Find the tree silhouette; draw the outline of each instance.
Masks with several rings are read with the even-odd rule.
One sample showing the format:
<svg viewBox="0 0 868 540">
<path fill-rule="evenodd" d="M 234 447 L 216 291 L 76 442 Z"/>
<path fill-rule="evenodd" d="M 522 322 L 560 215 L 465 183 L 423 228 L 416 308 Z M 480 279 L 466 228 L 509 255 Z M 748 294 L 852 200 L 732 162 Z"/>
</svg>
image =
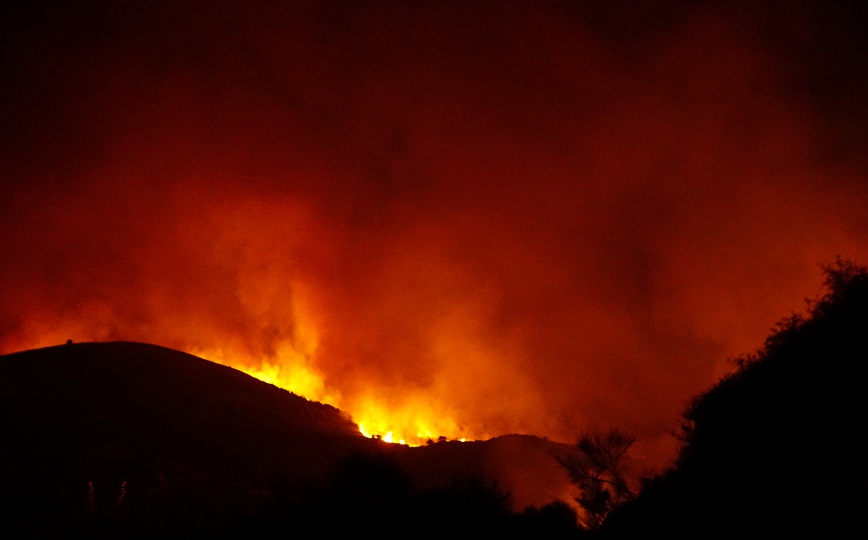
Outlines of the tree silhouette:
<svg viewBox="0 0 868 540">
<path fill-rule="evenodd" d="M 578 452 L 558 457 L 558 462 L 568 473 L 573 483 L 580 491 L 580 495 L 575 499 L 583 511 L 582 522 L 585 527 L 591 529 L 598 528 L 613 509 L 618 505 L 634 497 L 635 493 L 629 488 L 623 468 L 623 459 L 637 438 L 613 429 L 603 433 L 583 433 L 578 439 L 576 445 Z"/>
</svg>

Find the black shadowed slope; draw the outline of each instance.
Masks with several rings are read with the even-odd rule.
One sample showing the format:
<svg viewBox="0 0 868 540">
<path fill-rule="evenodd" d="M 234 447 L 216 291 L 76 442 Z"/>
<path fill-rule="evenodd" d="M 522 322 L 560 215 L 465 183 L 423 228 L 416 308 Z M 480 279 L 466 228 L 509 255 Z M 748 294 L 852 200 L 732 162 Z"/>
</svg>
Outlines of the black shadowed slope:
<svg viewBox="0 0 868 540">
<path fill-rule="evenodd" d="M 161 458 L 175 459 L 228 479 L 265 479 L 277 473 L 307 475 L 322 469 L 332 456 L 324 448 L 345 448 L 365 441 L 349 418 L 336 408 L 307 400 L 230 368 L 173 350 L 141 343 L 83 343 L 23 352 L 0 357 L 0 402 L 3 430 L 9 448 L 33 449 L 59 447 L 87 450 L 106 446 L 135 448 L 143 454 L 158 452 Z"/>
<path fill-rule="evenodd" d="M 564 446 L 530 436 L 508 436 L 482 442 L 445 442 L 415 449 L 365 438 L 346 414 L 330 406 L 314 403 L 233 369 L 174 350 L 148 344 L 123 342 L 70 344 L 0 356 L 0 537 L 59 535 L 125 537 L 268 536 L 270 530 L 299 534 L 298 523 L 308 523 L 307 536 L 316 538 L 335 517 L 329 512 L 358 513 L 358 498 L 344 501 L 346 462 L 367 465 L 389 460 L 413 491 L 414 510 L 430 508 L 429 499 L 438 497 L 440 526 L 444 531 L 456 523 L 455 508 L 463 508 L 470 493 L 473 505 L 501 501 L 496 491 L 487 491 L 488 481 L 513 494 L 501 502 L 542 506 L 560 496 L 569 483 L 551 455 Z M 417 514 L 393 515 L 398 510 L 370 495 L 386 484 L 386 501 L 401 495 L 375 467 L 360 471 L 365 479 L 361 497 L 385 520 L 408 520 Z M 555 524 L 570 531 L 569 512 L 553 516 L 530 514 L 527 523 Z M 508 506 L 489 516 L 460 517 L 460 523 L 510 520 Z M 482 482 L 481 492 L 454 487 L 456 483 L 476 480 Z"/>
<path fill-rule="evenodd" d="M 0 482 L 4 486 L 0 500 L 0 528 L 11 519 L 20 521 L 35 512 L 34 521 L 43 522 L 46 514 L 65 522 L 64 517 L 114 511 L 137 498 L 179 506 L 178 498 L 185 496 L 199 506 L 235 505 L 263 489 L 272 478 L 281 477 L 299 485 L 323 477 L 333 462 L 350 452 L 376 444 L 360 435 L 348 416 L 333 407 L 309 401 L 230 368 L 177 351 L 153 345 L 123 342 L 72 344 L 0 356 L 0 426 L 3 442 L 0 452 Z"/>
</svg>

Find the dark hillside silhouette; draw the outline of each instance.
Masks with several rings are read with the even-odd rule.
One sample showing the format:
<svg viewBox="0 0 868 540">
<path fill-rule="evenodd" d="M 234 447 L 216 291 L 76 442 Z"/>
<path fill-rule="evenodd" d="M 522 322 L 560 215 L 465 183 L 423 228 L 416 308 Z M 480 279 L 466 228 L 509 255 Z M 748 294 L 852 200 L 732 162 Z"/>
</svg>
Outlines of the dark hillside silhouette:
<svg viewBox="0 0 868 540">
<path fill-rule="evenodd" d="M 758 353 L 738 359 L 739 369 L 693 401 L 684 416 L 682 449 L 673 470 L 648 482 L 640 496 L 614 512 L 603 527 L 606 538 L 868 538 L 868 476 L 866 472 L 868 413 L 868 270 L 841 260 L 826 269 L 827 295 L 809 305 L 808 315 L 794 315 L 781 322 Z"/>
<path fill-rule="evenodd" d="M 3 428 L 7 441 L 5 451 L 14 450 L 19 443 L 29 450 L 38 443 L 47 449 L 60 447 L 85 451 L 95 450 L 134 449 L 143 455 L 155 450 L 182 463 L 194 463 L 210 473 L 232 480 L 266 479 L 278 473 L 303 475 L 325 471 L 332 457 L 311 449 L 310 438 L 327 440 L 331 446 L 345 449 L 365 441 L 350 418 L 336 408 L 307 400 L 234 370 L 178 351 L 140 343 L 84 343 L 18 353 L 0 357 L 0 404 L 3 408 Z M 305 462 L 304 470 L 296 470 L 290 462 L 277 471 L 273 469 L 276 457 L 290 452 Z M 226 454 L 219 457 L 212 451 L 218 444 Z"/>
<path fill-rule="evenodd" d="M 178 351 L 141 343 L 75 343 L 0 356 L 0 537 L 245 537 L 281 535 L 320 537 L 327 531 L 357 532 L 369 527 L 373 519 L 411 529 L 421 522 L 427 523 L 416 535 L 438 532 L 455 536 L 454 528 L 496 529 L 533 539 L 540 529 L 566 535 L 575 529 L 575 516 L 567 506 L 551 505 L 551 489 L 566 481 L 549 456 L 560 445 L 531 436 L 507 436 L 479 442 L 448 441 L 414 449 L 365 438 L 348 416 L 333 407 L 309 401 L 232 369 Z M 528 504 L 536 504 L 526 513 L 518 513 Z"/>
<path fill-rule="evenodd" d="M 3 442 L 0 453 L 0 534 L 18 529 L 78 526 L 93 529 L 92 520 L 110 528 L 116 519 L 134 527 L 157 527 L 164 518 L 181 534 L 183 523 L 198 530 L 213 523 L 216 527 L 223 509 L 251 504 L 271 479 L 279 474 L 297 484 L 325 477 L 333 461 L 355 450 L 377 444 L 361 436 L 348 417 L 333 407 L 311 402 L 234 370 L 173 350 L 140 343 L 82 343 L 23 352 L 0 357 L 0 425 Z"/>
</svg>

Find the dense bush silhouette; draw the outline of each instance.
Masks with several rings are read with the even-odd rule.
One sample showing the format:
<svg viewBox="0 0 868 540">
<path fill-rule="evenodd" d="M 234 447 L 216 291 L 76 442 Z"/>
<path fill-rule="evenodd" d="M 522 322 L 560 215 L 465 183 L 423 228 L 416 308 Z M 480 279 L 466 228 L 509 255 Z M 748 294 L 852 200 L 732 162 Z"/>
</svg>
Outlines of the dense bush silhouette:
<svg viewBox="0 0 868 540">
<path fill-rule="evenodd" d="M 499 489 L 497 483 L 476 476 L 456 478 L 448 487 L 433 489 L 414 489 L 409 479 L 390 456 L 383 454 L 354 454 L 337 464 L 334 474 L 328 482 L 298 492 L 277 483 L 269 496 L 264 499 L 261 511 L 237 523 L 226 537 L 242 533 L 246 537 L 281 538 L 344 538 L 358 536 L 371 532 L 380 535 L 438 539 L 449 538 L 574 538 L 579 531 L 574 510 L 563 504 L 551 504 L 539 509 L 531 507 L 521 513 L 511 512 L 509 495 Z"/>
<path fill-rule="evenodd" d="M 738 369 L 692 402 L 685 412 L 680 454 L 672 470 L 647 482 L 639 498 L 614 512 L 603 528 L 607 536 L 621 538 L 800 538 L 868 538 L 865 509 L 868 477 L 864 460 L 868 452 L 864 439 L 868 416 L 865 394 L 868 371 L 868 269 L 840 260 L 825 269 L 827 293 L 809 304 L 808 313 L 785 318 L 770 335 L 760 352 L 737 359 Z"/>
<path fill-rule="evenodd" d="M 515 537 L 521 538 L 536 538 L 554 540 L 585 538 L 588 533 L 577 526 L 578 516 L 574 509 L 562 501 L 556 501 L 539 508 L 532 506 L 526 508 L 519 518 Z"/>
</svg>

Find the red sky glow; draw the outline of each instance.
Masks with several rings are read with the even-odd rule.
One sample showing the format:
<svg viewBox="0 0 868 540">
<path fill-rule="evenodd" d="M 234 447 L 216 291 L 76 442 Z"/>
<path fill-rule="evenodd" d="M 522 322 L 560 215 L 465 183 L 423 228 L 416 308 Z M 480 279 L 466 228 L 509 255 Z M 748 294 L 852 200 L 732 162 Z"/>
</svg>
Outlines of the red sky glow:
<svg viewBox="0 0 868 540">
<path fill-rule="evenodd" d="M 370 431 L 419 442 L 430 436 L 481 438 L 524 432 L 570 443 L 584 429 L 615 427 L 637 434 L 647 460 L 661 465 L 672 453 L 671 433 L 686 402 L 729 369 L 728 359 L 759 348 L 771 327 L 820 291 L 820 266 L 839 255 L 864 261 L 868 235 L 866 55 L 862 55 L 864 8 L 854 3 L 752 2 L 567 2 L 537 2 L 216 2 L 206 5 L 168 2 L 38 3 L 3 9 L 0 85 L 0 234 L 4 263 L 0 268 L 0 353 L 76 340 L 135 340 L 169 346 L 239 367 L 305 395 L 343 408 Z"/>
</svg>

